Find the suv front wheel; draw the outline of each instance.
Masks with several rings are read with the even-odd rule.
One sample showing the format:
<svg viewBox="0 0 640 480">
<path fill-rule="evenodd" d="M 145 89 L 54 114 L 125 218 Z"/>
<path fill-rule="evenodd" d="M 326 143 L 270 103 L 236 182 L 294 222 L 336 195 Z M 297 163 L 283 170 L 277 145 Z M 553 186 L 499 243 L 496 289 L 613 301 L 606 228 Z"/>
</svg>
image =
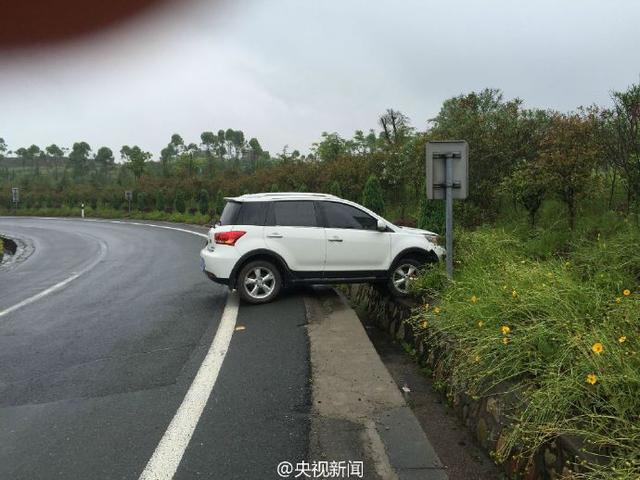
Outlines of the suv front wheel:
<svg viewBox="0 0 640 480">
<path fill-rule="evenodd" d="M 246 302 L 254 304 L 266 303 L 274 299 L 278 294 L 282 286 L 282 277 L 278 269 L 271 262 L 258 260 L 246 264 L 241 270 L 238 276 L 237 285 L 241 298 Z"/>
<path fill-rule="evenodd" d="M 411 281 L 419 275 L 420 270 L 424 265 L 416 259 L 407 257 L 409 258 L 404 258 L 395 263 L 390 272 L 390 275 L 387 284 L 390 291 L 395 297 L 405 297 L 409 296 L 410 290 L 409 288 Z"/>
</svg>

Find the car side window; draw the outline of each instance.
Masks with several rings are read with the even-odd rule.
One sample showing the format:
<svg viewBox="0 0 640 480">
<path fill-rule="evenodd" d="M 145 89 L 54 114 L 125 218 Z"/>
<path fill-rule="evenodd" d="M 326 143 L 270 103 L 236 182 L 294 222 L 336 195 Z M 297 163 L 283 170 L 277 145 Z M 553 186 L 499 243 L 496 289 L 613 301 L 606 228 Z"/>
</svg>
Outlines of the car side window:
<svg viewBox="0 0 640 480">
<path fill-rule="evenodd" d="M 236 224 L 241 225 L 256 225 L 261 226 L 265 225 L 265 221 L 267 213 L 267 208 L 268 204 L 265 202 L 243 202 Z"/>
<path fill-rule="evenodd" d="M 311 201 L 273 201 L 272 216 L 268 223 L 278 226 L 289 226 L 312 227 L 318 226 L 314 203 Z"/>
<path fill-rule="evenodd" d="M 358 208 L 345 204 L 333 202 L 320 202 L 321 207 L 323 212 L 327 228 L 353 229 L 370 230 L 377 230 L 377 220 L 373 217 Z"/>
</svg>

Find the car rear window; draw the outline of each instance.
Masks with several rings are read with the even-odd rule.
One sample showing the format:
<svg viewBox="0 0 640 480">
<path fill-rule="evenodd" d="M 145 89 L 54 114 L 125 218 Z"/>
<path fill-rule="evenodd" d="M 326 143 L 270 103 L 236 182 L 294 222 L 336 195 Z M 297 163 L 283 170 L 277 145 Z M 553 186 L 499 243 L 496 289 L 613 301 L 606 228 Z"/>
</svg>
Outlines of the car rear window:
<svg viewBox="0 0 640 480">
<path fill-rule="evenodd" d="M 220 220 L 220 225 L 234 225 L 238 213 L 241 207 L 241 203 L 237 202 L 230 201 L 226 203 L 226 204 L 221 215 Z"/>
</svg>

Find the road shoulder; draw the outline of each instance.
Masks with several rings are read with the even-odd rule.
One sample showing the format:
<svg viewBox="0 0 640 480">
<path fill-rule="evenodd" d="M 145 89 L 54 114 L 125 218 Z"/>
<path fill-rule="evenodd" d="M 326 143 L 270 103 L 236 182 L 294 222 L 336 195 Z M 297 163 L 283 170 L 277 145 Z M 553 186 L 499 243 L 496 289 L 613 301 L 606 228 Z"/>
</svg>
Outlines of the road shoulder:
<svg viewBox="0 0 640 480">
<path fill-rule="evenodd" d="M 346 461 L 363 461 L 365 479 L 427 480 L 446 479 L 445 469 L 426 436 L 370 341 L 357 315 L 348 305 L 345 299 L 332 289 L 318 289 L 315 295 L 306 297 L 305 302 L 309 319 L 309 333 L 313 389 L 313 405 L 310 441 L 311 460 Z"/>
</svg>

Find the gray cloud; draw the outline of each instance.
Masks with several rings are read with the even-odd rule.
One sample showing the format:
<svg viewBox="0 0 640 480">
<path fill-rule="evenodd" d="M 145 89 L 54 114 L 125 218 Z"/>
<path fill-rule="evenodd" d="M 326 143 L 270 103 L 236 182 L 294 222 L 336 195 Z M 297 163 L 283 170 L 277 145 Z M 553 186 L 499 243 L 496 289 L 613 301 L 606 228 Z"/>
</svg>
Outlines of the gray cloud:
<svg viewBox="0 0 640 480">
<path fill-rule="evenodd" d="M 610 89 L 620 89 L 639 80 L 638 53 L 640 4 L 634 1 L 556 0 L 517 3 L 512 0 L 423 1 L 327 0 L 320 2 L 296 0 L 260 1 L 226 4 L 205 2 L 182 4 L 181 10 L 168 10 L 76 44 L 0 56 L 0 135 L 14 148 L 34 143 L 67 145 L 85 139 L 95 148 L 105 144 L 116 150 L 123 144 L 137 144 L 156 153 L 166 144 L 172 132 L 179 132 L 189 141 L 196 141 L 201 131 L 236 127 L 257 138 L 274 153 L 286 145 L 306 151 L 324 129 L 350 135 L 354 130 L 375 127 L 377 115 L 390 105 L 407 113 L 421 129 L 437 112 L 442 101 L 451 96 L 489 86 L 503 89 L 507 97 L 521 96 L 528 106 L 568 110 L 587 103 L 607 103 Z"/>
</svg>

